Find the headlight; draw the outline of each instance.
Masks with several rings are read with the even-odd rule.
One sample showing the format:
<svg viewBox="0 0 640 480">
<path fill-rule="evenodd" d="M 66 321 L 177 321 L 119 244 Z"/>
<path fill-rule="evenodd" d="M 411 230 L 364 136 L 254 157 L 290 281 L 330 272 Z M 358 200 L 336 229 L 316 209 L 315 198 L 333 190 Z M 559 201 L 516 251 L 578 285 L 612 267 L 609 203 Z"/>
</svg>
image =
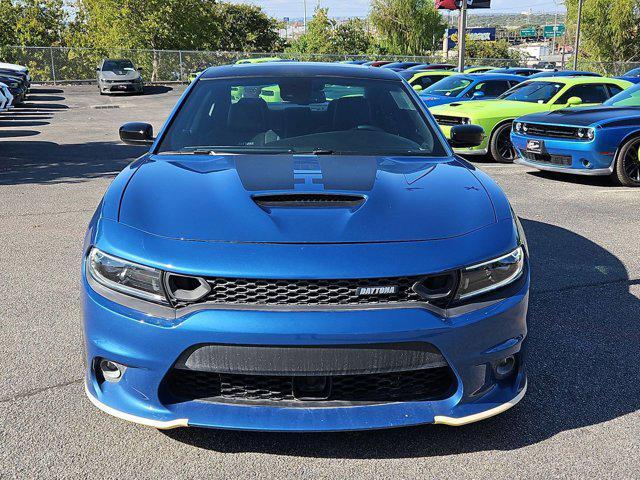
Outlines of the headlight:
<svg viewBox="0 0 640 480">
<path fill-rule="evenodd" d="M 586 134 L 586 133 L 585 129 L 581 128 L 579 128 L 577 132 L 578 137 L 580 138 L 584 138 Z"/>
<path fill-rule="evenodd" d="M 162 272 L 156 269 L 128 261 L 105 253 L 94 247 L 87 258 L 89 275 L 97 282 L 110 289 L 147 300 L 162 303 L 168 303 L 162 285 Z"/>
<path fill-rule="evenodd" d="M 463 299 L 497 289 L 509 284 L 519 278 L 523 271 L 524 267 L 524 254 L 522 246 L 507 254 L 498 258 L 476 265 L 462 269 L 460 276 L 460 281 L 456 297 L 458 299 Z"/>
<path fill-rule="evenodd" d="M 527 132 L 528 131 L 528 127 L 526 123 L 524 123 L 523 122 L 522 127 L 523 132 Z"/>
<path fill-rule="evenodd" d="M 522 123 L 520 122 L 516 122 L 515 125 L 515 129 L 517 132 L 521 132 L 522 130 Z"/>
<path fill-rule="evenodd" d="M 471 124 L 471 119 L 467 118 L 462 118 L 461 121 L 462 124 L 466 125 Z"/>
<path fill-rule="evenodd" d="M 595 130 L 592 128 L 588 128 L 587 131 L 586 135 L 589 140 L 593 140 L 595 136 Z"/>
</svg>

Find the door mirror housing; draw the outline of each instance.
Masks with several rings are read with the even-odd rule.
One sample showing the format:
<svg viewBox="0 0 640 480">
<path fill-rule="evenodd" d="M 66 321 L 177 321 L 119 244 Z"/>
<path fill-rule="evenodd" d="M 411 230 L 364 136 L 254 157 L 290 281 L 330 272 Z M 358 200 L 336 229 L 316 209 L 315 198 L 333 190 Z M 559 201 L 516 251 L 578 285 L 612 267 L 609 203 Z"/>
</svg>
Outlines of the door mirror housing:
<svg viewBox="0 0 640 480">
<path fill-rule="evenodd" d="M 415 91 L 419 92 L 423 90 L 422 86 L 418 84 L 413 85 L 412 87 Z"/>
<path fill-rule="evenodd" d="M 567 105 L 570 106 L 574 106 L 582 104 L 582 100 L 580 97 L 574 96 L 575 97 L 570 97 L 567 102 Z"/>
<path fill-rule="evenodd" d="M 154 141 L 153 132 L 153 128 L 150 124 L 139 122 L 130 122 L 121 126 L 119 130 L 119 135 L 122 142 L 131 145 L 151 145 Z"/>
<path fill-rule="evenodd" d="M 450 146 L 454 148 L 466 148 L 475 147 L 481 145 L 484 139 L 485 135 L 484 129 L 478 125 L 470 125 L 456 125 L 451 128 L 449 142 Z"/>
<path fill-rule="evenodd" d="M 137 67 L 137 71 L 142 72 L 143 70 L 143 68 L 141 67 Z"/>
<path fill-rule="evenodd" d="M 475 92 L 474 90 L 472 97 L 475 99 L 480 99 L 485 97 L 485 93 L 483 91 L 477 90 Z"/>
</svg>

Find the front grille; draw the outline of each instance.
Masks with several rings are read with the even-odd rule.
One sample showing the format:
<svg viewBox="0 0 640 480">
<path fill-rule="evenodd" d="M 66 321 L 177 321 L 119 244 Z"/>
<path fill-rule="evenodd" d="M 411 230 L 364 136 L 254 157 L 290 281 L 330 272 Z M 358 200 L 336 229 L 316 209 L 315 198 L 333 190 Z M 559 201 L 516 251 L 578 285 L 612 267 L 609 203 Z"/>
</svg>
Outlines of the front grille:
<svg viewBox="0 0 640 480">
<path fill-rule="evenodd" d="M 207 278 L 212 290 L 203 300 L 213 304 L 242 305 L 290 306 L 295 305 L 309 306 L 367 304 L 383 304 L 403 302 L 416 302 L 421 301 L 421 296 L 412 289 L 413 285 L 425 277 L 414 276 L 408 277 L 373 278 L 361 279 L 309 280 L 265 279 L 235 278 Z M 364 287 L 384 287 L 387 286 L 397 286 L 395 293 L 386 293 L 358 294 Z"/>
<path fill-rule="evenodd" d="M 554 125 L 547 125 L 527 123 L 523 125 L 526 126 L 526 134 L 534 136 L 545 137 L 569 139 L 582 140 L 589 140 L 585 137 L 581 139 L 578 135 L 578 128 Z"/>
<path fill-rule="evenodd" d="M 438 115 L 434 115 L 435 120 L 439 125 L 450 126 L 461 125 L 467 123 L 468 118 L 460 117 L 448 116 Z"/>
<path fill-rule="evenodd" d="M 326 387 L 317 399 L 309 399 L 307 395 L 301 399 L 295 385 L 301 377 L 233 374 L 172 369 L 166 379 L 167 388 L 174 401 L 191 401 L 196 400 L 223 403 L 227 402 L 270 403 L 283 405 L 288 402 L 301 407 L 322 403 L 330 405 L 335 402 L 376 403 L 407 401 L 431 401 L 444 399 L 452 394 L 456 384 L 455 378 L 449 366 L 401 372 L 358 375 L 339 375 L 323 377 L 310 377 L 316 379 L 321 378 L 326 382 Z"/>
<path fill-rule="evenodd" d="M 550 164 L 562 166 L 571 166 L 572 162 L 572 156 L 557 155 L 537 153 L 524 150 L 522 153 L 525 158 L 533 162 Z"/>
</svg>

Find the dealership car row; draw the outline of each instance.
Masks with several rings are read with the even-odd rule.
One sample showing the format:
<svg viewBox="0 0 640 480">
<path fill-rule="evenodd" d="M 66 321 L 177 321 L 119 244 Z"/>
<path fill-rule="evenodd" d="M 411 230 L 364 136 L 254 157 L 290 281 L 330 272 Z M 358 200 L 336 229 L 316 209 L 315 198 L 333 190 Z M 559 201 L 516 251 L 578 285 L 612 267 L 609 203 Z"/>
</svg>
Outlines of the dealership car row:
<svg viewBox="0 0 640 480">
<path fill-rule="evenodd" d="M 463 156 L 487 156 L 500 163 L 518 163 L 541 170 L 587 175 L 610 176 L 620 184 L 627 186 L 640 186 L 640 69 L 634 69 L 617 78 L 607 78 L 593 72 L 522 67 L 495 68 L 490 66 L 470 66 L 458 74 L 454 65 L 441 63 L 400 62 L 355 60 L 342 62 L 395 71 L 412 86 L 448 137 L 452 126 L 463 124 L 478 124 L 485 130 L 485 140 L 477 147 L 455 150 Z M 144 84 L 141 72 L 129 59 L 103 59 L 96 70 L 98 88 L 101 95 L 119 92 L 143 93 Z M 31 80 L 27 66 L 0 62 L 0 112 L 7 111 L 24 102 L 30 87 Z M 236 64 L 250 64 L 292 61 L 275 57 L 240 59 Z M 282 101 L 280 97 L 263 90 L 260 96 L 267 101 Z M 188 76 L 191 82 L 202 73 L 203 68 Z"/>
</svg>

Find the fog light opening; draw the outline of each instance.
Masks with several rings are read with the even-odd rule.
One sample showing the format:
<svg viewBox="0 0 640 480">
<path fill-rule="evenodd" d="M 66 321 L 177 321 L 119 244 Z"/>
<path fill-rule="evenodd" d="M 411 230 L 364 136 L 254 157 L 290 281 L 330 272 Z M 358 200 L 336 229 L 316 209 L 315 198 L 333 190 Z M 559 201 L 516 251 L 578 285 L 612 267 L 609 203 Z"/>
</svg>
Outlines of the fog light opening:
<svg viewBox="0 0 640 480">
<path fill-rule="evenodd" d="M 495 364 L 494 369 L 497 378 L 502 379 L 506 378 L 512 374 L 515 370 L 516 366 L 516 360 L 514 356 L 509 356 L 500 360 Z"/>
<path fill-rule="evenodd" d="M 125 366 L 109 360 L 105 359 L 101 359 L 98 366 L 104 380 L 109 382 L 116 383 L 120 381 L 123 375 L 126 368 Z"/>
<path fill-rule="evenodd" d="M 591 163 L 586 159 L 582 159 L 581 161 L 582 165 L 586 168 L 591 168 Z"/>
</svg>

